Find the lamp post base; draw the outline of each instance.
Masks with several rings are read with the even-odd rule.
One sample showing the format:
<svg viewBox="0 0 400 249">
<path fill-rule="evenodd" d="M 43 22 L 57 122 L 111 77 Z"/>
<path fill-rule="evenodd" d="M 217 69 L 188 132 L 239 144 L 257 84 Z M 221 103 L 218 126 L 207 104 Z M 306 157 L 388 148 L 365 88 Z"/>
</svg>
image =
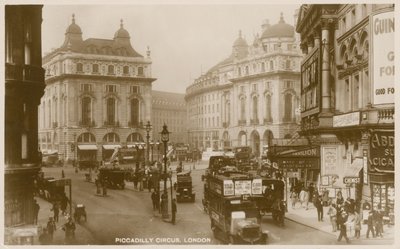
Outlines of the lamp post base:
<svg viewBox="0 0 400 249">
<path fill-rule="evenodd" d="M 162 198 L 161 205 L 161 209 L 162 219 L 164 220 L 169 219 L 168 206 L 168 196 L 164 193 Z"/>
</svg>

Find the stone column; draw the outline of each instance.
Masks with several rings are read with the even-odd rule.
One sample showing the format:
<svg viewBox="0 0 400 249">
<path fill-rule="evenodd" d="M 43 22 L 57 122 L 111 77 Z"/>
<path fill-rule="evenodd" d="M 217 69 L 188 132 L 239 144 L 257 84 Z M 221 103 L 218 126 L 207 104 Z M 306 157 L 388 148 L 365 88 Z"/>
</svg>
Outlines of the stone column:
<svg viewBox="0 0 400 249">
<path fill-rule="evenodd" d="M 314 47 L 314 42 L 313 37 L 309 36 L 311 37 L 308 37 L 307 42 L 308 49 L 308 53 L 310 53 Z"/>
<path fill-rule="evenodd" d="M 322 114 L 331 114 L 332 109 L 331 102 L 331 94 L 330 69 L 330 42 L 331 23 L 334 21 L 330 19 L 322 19 L 322 30 L 321 34 L 322 38 L 322 42 L 321 46 L 322 52 L 322 65 L 321 69 L 322 69 L 321 82 L 322 92 L 321 90 L 322 96 Z"/>
</svg>

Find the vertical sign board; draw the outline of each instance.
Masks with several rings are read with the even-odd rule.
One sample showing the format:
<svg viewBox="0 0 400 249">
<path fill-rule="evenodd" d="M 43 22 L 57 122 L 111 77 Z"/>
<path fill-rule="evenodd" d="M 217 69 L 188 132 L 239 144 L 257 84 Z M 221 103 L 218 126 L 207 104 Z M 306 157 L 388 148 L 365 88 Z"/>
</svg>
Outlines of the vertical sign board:
<svg viewBox="0 0 400 249">
<path fill-rule="evenodd" d="M 367 150 L 363 150 L 363 182 L 366 186 L 368 183 L 368 160 L 367 156 L 368 154 Z"/>
<path fill-rule="evenodd" d="M 370 53 L 372 58 L 370 60 L 372 66 L 371 73 L 372 71 L 373 99 L 374 105 L 394 103 L 394 74 L 395 70 L 394 59 L 395 38 L 394 27 L 394 11 L 389 12 L 379 13 L 371 16 L 370 23 L 371 24 L 372 44 Z"/>
<path fill-rule="evenodd" d="M 321 174 L 326 175 L 332 175 L 337 174 L 337 158 L 338 156 L 337 147 L 323 147 L 322 154 L 322 165 L 321 169 L 323 173 Z"/>
</svg>

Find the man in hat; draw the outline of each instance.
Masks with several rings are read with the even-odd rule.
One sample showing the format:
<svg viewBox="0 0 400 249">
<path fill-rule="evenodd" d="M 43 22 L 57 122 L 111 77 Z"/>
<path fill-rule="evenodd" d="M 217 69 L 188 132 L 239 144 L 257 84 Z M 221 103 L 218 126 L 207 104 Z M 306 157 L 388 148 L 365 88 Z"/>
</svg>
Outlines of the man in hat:
<svg viewBox="0 0 400 249">
<path fill-rule="evenodd" d="M 337 240 L 340 242 L 343 236 L 345 238 L 347 243 L 349 244 L 350 242 L 349 238 L 347 236 L 347 228 L 346 224 L 347 220 L 347 213 L 344 211 L 342 211 L 341 216 L 338 217 L 338 223 L 340 227 L 340 232 L 339 236 Z"/>
<path fill-rule="evenodd" d="M 46 226 L 49 237 L 50 242 L 54 241 L 53 240 L 53 236 L 54 232 L 56 229 L 56 227 L 53 217 L 50 216 Z"/>
<path fill-rule="evenodd" d="M 64 224 L 62 229 L 65 231 L 65 243 L 68 244 L 72 244 L 74 239 L 75 239 L 75 228 L 76 230 L 75 224 L 70 216 L 69 218 L 68 216 L 68 222 Z"/>
</svg>

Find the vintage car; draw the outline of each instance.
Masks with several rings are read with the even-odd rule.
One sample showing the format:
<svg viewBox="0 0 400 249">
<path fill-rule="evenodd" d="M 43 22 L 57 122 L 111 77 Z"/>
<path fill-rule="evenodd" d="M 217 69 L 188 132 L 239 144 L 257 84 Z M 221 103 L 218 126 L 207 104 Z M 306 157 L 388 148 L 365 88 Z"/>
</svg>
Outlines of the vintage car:
<svg viewBox="0 0 400 249">
<path fill-rule="evenodd" d="M 127 172 L 128 171 L 116 168 L 105 168 L 105 167 L 99 169 L 99 180 L 102 184 L 106 183 L 108 187 L 116 189 L 124 189 L 125 187 L 125 180 Z"/>
<path fill-rule="evenodd" d="M 182 172 L 177 174 L 176 191 L 176 196 L 177 202 L 188 201 L 194 202 L 195 200 L 195 194 L 193 191 L 192 182 L 192 178 L 190 174 L 190 172 Z"/>
</svg>

